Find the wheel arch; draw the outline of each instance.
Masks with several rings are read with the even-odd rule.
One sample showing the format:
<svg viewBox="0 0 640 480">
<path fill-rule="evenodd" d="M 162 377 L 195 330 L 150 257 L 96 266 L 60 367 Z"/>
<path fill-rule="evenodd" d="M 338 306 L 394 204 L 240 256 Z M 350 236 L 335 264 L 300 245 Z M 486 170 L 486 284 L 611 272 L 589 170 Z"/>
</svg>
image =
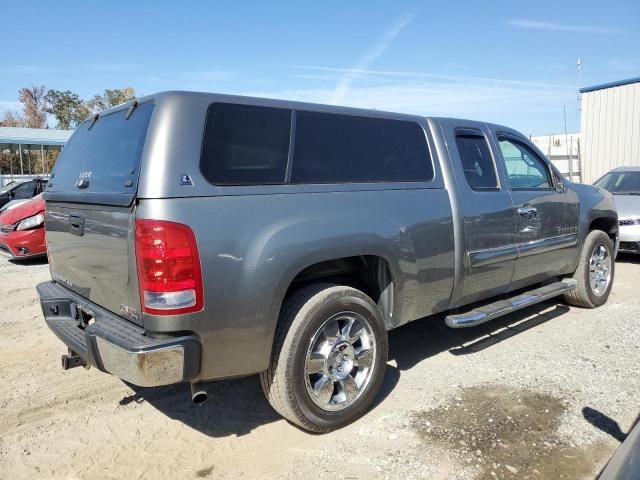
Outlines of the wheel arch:
<svg viewBox="0 0 640 480">
<path fill-rule="evenodd" d="M 401 316 L 401 307 L 402 303 L 399 299 L 399 290 L 400 280 L 398 272 L 388 256 L 378 251 L 374 253 L 367 252 L 355 255 L 351 252 L 346 252 L 342 255 L 333 254 L 308 256 L 305 261 L 301 261 L 290 267 L 279 282 L 272 301 L 270 320 L 266 326 L 266 336 L 264 341 L 268 343 L 271 352 L 279 319 L 280 313 L 288 297 L 301 288 L 314 283 L 334 283 L 346 285 L 359 289 L 371 297 L 381 310 L 386 330 L 390 330 Z"/>
<path fill-rule="evenodd" d="M 394 272 L 389 261 L 384 256 L 373 254 L 364 254 L 330 258 L 315 262 L 299 269 L 289 282 L 281 303 L 280 308 L 288 296 L 300 288 L 313 283 L 325 282 L 343 284 L 359 289 L 369 296 L 378 306 L 382 312 L 386 328 L 390 330 L 399 307 L 397 303 L 397 276 Z"/>
<path fill-rule="evenodd" d="M 593 219 L 592 220 L 589 225 L 588 232 L 595 230 L 600 230 L 604 232 L 613 240 L 617 237 L 618 231 L 618 220 L 616 217 L 608 216 L 600 216 Z"/>
</svg>

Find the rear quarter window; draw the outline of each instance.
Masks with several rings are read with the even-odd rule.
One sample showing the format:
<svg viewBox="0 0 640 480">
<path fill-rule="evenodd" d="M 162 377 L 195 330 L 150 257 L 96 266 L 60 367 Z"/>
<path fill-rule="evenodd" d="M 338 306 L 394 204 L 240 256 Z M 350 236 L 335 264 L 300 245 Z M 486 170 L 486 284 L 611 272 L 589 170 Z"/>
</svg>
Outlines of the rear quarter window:
<svg viewBox="0 0 640 480">
<path fill-rule="evenodd" d="M 419 124 L 410 121 L 299 111 L 296 118 L 295 143 L 291 179 L 292 183 L 406 182 L 432 181 L 434 174 L 424 131 Z"/>
<path fill-rule="evenodd" d="M 217 185 L 236 185 L 279 184 L 284 183 L 288 159 L 292 111 L 287 109 L 220 103 L 215 103 L 208 108 L 201 160 L 201 172 L 208 181 Z"/>
<path fill-rule="evenodd" d="M 86 121 L 79 125 L 60 156 L 52 173 L 51 185 L 47 191 L 83 191 L 95 193 L 135 193 L 139 174 L 142 153 L 152 112 L 154 107 L 153 103 L 145 103 L 137 107 L 127 119 L 127 110 L 122 110 L 99 117 L 95 122 Z M 81 177 L 89 182 L 84 190 L 77 189 L 76 183 Z"/>
<path fill-rule="evenodd" d="M 456 134 L 456 144 L 462 165 L 465 177 L 470 187 L 475 190 L 494 190 L 498 188 L 498 183 L 493 161 L 486 139 L 479 131 L 478 134 L 472 134 L 462 133 Z"/>
</svg>

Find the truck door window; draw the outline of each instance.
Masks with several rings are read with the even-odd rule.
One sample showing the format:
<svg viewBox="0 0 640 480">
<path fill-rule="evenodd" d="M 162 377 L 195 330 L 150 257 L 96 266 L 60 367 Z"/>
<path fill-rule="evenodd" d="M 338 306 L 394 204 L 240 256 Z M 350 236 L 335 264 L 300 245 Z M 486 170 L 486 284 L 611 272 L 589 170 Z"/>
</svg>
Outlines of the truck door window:
<svg viewBox="0 0 640 480">
<path fill-rule="evenodd" d="M 475 134 L 460 133 L 456 134 L 456 143 L 463 170 L 467 181 L 470 187 L 474 190 L 494 190 L 498 188 L 497 178 L 493 160 L 485 137 L 479 132 Z"/>
<path fill-rule="evenodd" d="M 516 140 L 505 137 L 499 137 L 499 143 L 505 163 L 507 174 L 510 180 L 512 190 L 548 190 L 552 188 L 552 182 L 549 170 L 546 164 L 531 148 Z"/>
</svg>

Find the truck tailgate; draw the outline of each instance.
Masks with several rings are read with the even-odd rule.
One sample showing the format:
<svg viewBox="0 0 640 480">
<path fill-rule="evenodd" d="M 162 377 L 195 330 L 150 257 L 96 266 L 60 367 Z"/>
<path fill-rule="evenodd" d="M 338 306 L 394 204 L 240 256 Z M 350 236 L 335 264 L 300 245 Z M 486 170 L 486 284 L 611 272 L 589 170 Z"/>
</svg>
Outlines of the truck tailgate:
<svg viewBox="0 0 640 480">
<path fill-rule="evenodd" d="M 45 219 L 50 266 L 53 279 L 85 298 L 116 314 L 141 325 L 140 308 L 140 301 L 138 289 L 133 238 L 133 207 L 111 207 L 48 202 Z"/>
<path fill-rule="evenodd" d="M 134 242 L 134 219 L 139 172 L 148 129 L 154 105 L 150 103 L 139 104 L 135 102 L 100 114 L 80 124 L 65 147 L 55 166 L 45 192 L 45 225 L 51 273 L 53 279 L 79 295 L 114 313 L 138 324 L 142 324 Z"/>
</svg>

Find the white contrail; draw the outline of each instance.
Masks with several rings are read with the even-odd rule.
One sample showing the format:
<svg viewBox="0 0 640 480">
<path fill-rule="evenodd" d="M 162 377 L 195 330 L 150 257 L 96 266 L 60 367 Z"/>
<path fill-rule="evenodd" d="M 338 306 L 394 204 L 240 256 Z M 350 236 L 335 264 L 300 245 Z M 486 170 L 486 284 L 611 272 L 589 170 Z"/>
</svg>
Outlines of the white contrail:
<svg viewBox="0 0 640 480">
<path fill-rule="evenodd" d="M 630 33 L 620 29 L 601 26 L 587 25 L 564 24 L 558 23 L 539 21 L 527 19 L 509 19 L 506 23 L 510 26 L 523 29 L 531 29 L 564 32 L 593 34 L 616 35 L 624 35 Z"/>
<path fill-rule="evenodd" d="M 440 74 L 422 72 L 406 71 L 372 70 L 374 69 L 361 70 L 352 68 L 345 68 L 294 64 L 296 65 L 282 65 L 286 68 L 324 72 L 340 74 L 354 72 L 361 76 L 373 76 L 397 78 L 414 78 L 418 79 L 421 78 L 438 80 L 465 81 L 490 82 L 498 84 L 508 84 L 525 86 L 540 87 L 575 89 L 575 85 L 547 83 L 484 77 L 467 76 Z M 611 66 L 616 66 L 610 62 Z"/>
<path fill-rule="evenodd" d="M 406 14 L 396 21 L 391 26 L 383 35 L 380 40 L 367 51 L 359 60 L 353 68 L 348 71 L 339 81 L 332 95 L 329 103 L 334 104 L 341 103 L 348 94 L 353 81 L 362 75 L 362 71 L 368 69 L 387 49 L 400 32 L 408 25 L 413 18 L 412 14 Z"/>
</svg>

